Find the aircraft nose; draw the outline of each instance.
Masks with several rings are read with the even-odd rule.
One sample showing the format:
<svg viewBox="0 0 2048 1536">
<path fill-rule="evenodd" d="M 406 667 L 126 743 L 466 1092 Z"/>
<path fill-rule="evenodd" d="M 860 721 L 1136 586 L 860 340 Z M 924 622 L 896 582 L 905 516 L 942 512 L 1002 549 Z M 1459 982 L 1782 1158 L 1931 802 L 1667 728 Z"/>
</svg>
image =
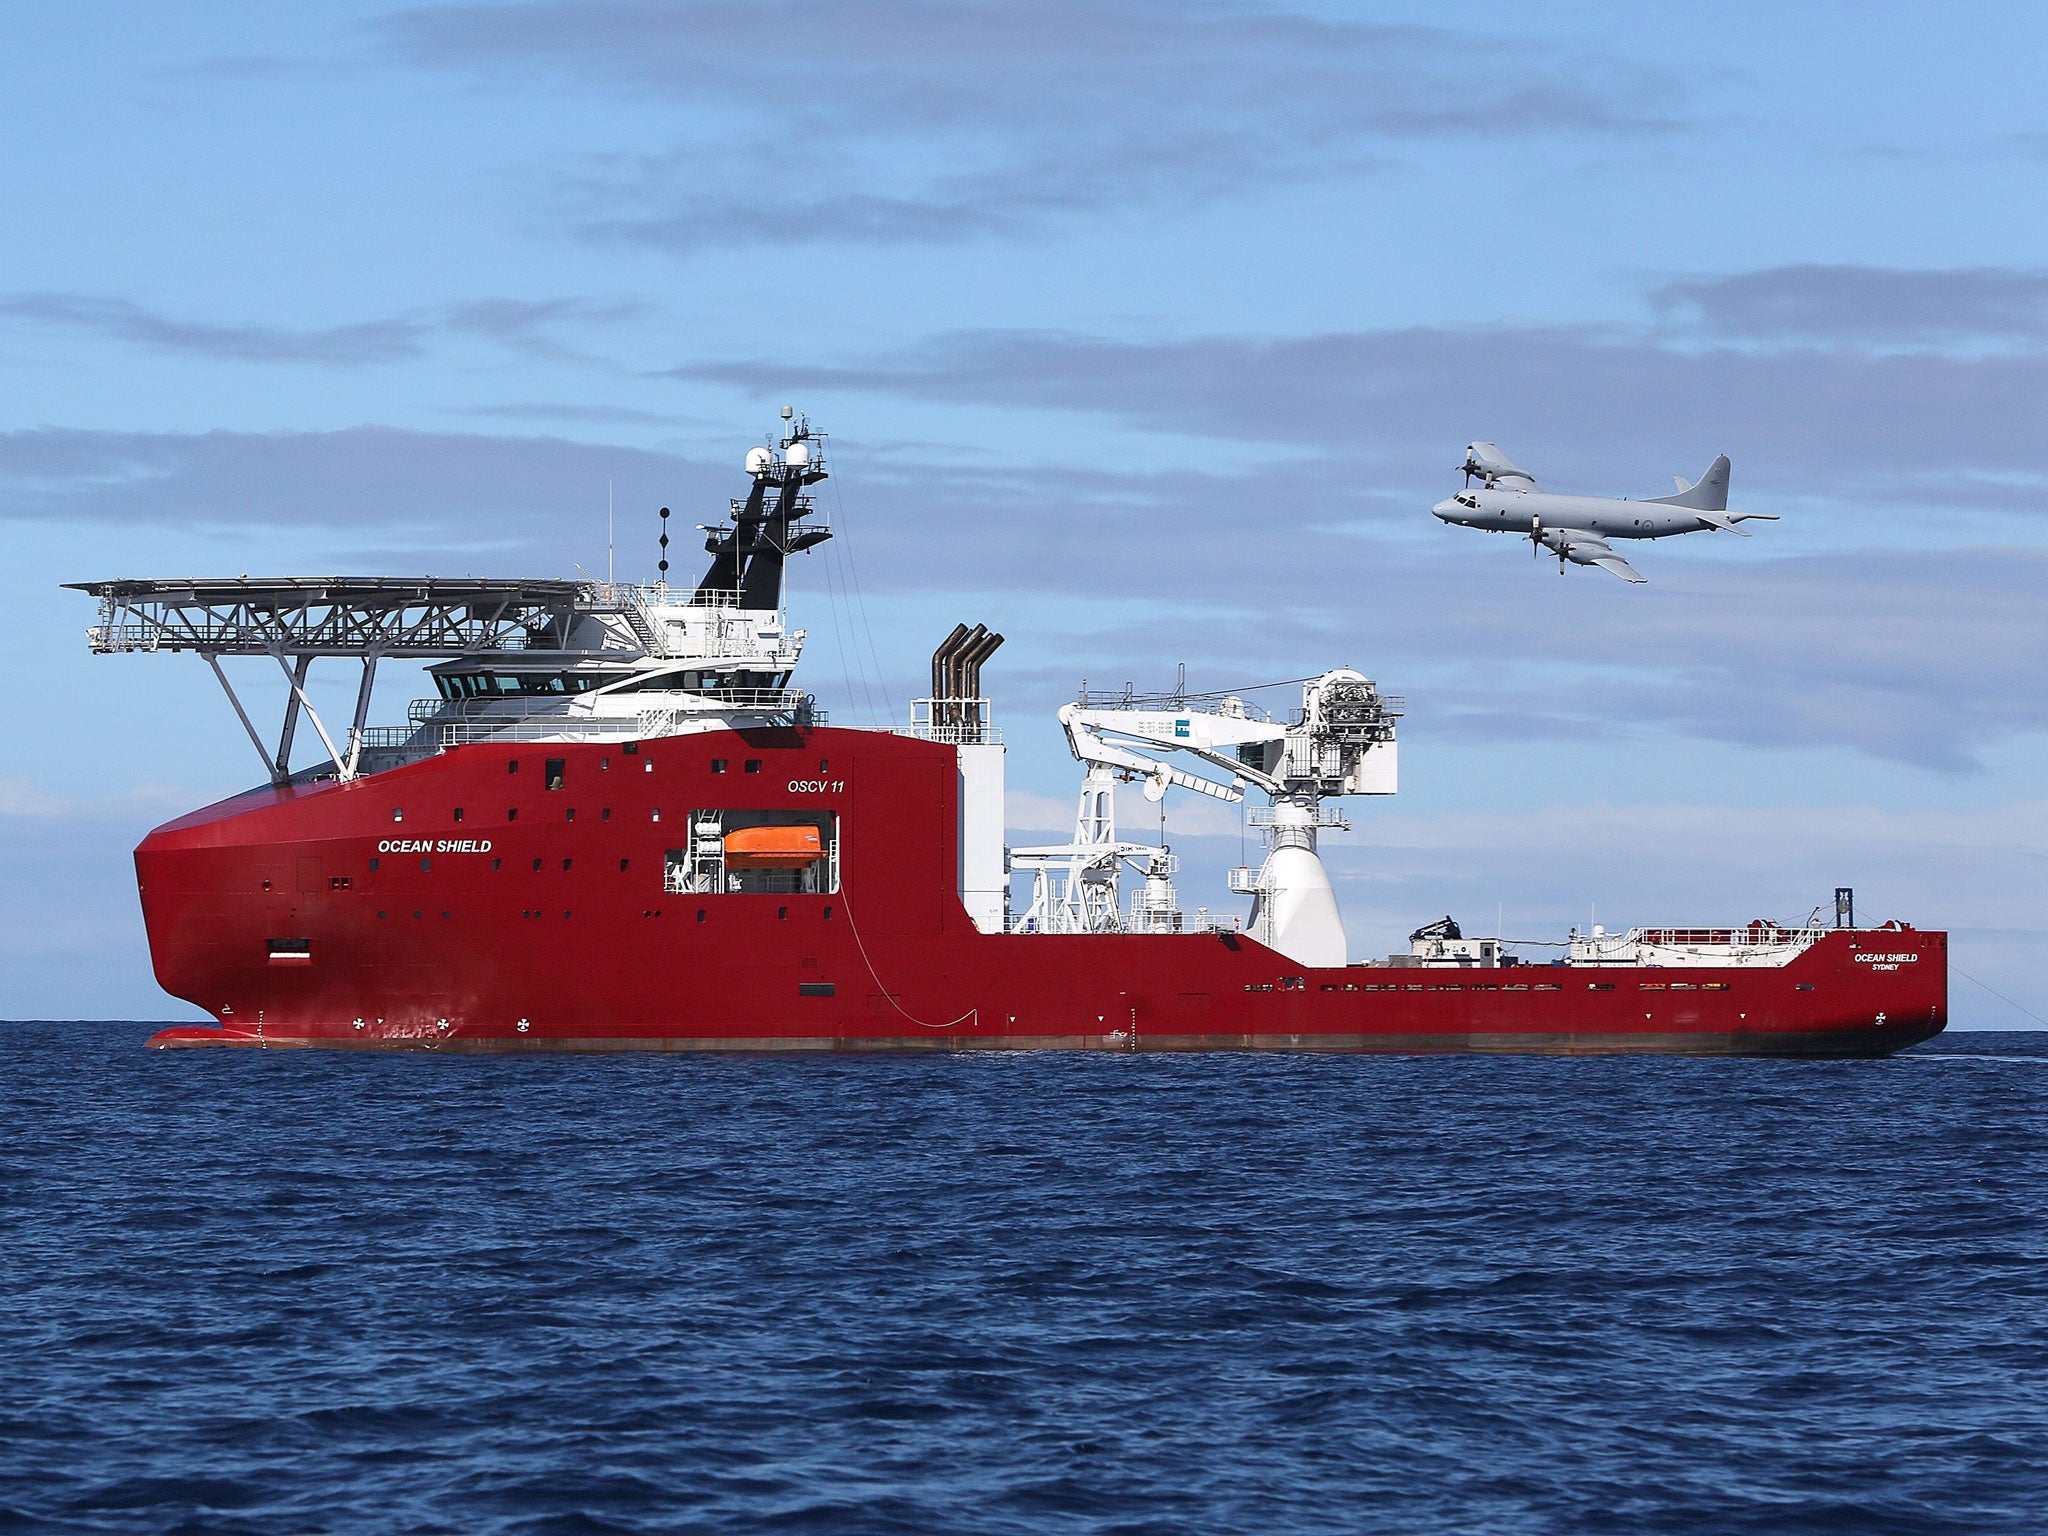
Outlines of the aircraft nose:
<svg viewBox="0 0 2048 1536">
<path fill-rule="evenodd" d="M 1457 522 L 1461 509 L 1454 499 L 1447 498 L 1435 505 L 1432 509 L 1434 515 L 1445 522 Z"/>
</svg>

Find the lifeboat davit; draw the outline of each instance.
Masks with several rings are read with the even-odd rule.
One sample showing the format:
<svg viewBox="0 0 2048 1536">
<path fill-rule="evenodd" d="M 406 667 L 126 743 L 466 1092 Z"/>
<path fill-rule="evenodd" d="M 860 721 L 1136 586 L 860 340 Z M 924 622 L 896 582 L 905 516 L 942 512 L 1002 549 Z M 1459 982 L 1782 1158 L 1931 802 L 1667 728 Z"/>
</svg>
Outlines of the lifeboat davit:
<svg viewBox="0 0 2048 1536">
<path fill-rule="evenodd" d="M 801 826 L 765 826 L 737 829 L 727 832 L 724 838 L 724 857 L 727 869 L 802 869 L 822 858 L 824 853 L 819 828 Z"/>
</svg>

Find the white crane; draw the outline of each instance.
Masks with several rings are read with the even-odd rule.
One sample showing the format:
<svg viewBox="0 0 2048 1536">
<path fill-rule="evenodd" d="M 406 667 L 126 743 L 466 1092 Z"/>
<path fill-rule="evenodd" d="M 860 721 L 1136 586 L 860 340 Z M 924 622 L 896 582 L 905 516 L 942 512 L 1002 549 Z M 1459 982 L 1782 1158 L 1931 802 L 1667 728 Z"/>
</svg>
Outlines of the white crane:
<svg viewBox="0 0 2048 1536">
<path fill-rule="evenodd" d="M 1332 885 L 1315 848 L 1319 828 L 1345 825 L 1320 805 L 1329 796 L 1396 793 L 1398 779 L 1395 735 L 1398 701 L 1384 700 L 1371 680 L 1351 669 L 1335 669 L 1305 684 L 1299 717 L 1290 724 L 1274 722 L 1236 696 L 1129 698 L 1098 704 L 1087 699 L 1064 706 L 1058 714 L 1075 758 L 1087 766 L 1071 844 L 1011 849 L 1012 867 L 1034 872 L 1034 894 L 1021 926 L 1038 932 L 1169 931 L 1177 924 L 1169 881 L 1177 866 L 1165 849 L 1116 839 L 1112 792 L 1117 779 L 1142 782 L 1146 798 L 1159 802 L 1173 786 L 1232 803 L 1254 786 L 1272 798 L 1270 813 L 1252 819 L 1266 828 L 1271 850 L 1255 879 L 1247 870 L 1233 878 L 1232 888 L 1254 897 L 1248 934 L 1306 966 L 1342 966 L 1347 944 Z M 1125 863 L 1145 868 L 1146 886 L 1128 920 L 1118 910 L 1118 879 Z M 1161 759 L 1167 753 L 1184 753 L 1221 771 L 1220 779 L 1194 774 Z"/>
</svg>

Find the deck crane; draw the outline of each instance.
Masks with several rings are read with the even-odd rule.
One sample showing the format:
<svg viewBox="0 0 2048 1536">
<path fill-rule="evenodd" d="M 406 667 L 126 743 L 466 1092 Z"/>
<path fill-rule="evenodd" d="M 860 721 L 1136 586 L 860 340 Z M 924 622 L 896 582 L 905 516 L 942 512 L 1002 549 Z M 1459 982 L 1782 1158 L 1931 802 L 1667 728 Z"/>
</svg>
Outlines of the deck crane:
<svg viewBox="0 0 2048 1536">
<path fill-rule="evenodd" d="M 1113 803 L 1115 781 L 1140 782 L 1147 799 L 1157 802 L 1175 787 L 1233 804 L 1255 787 L 1270 797 L 1270 809 L 1252 812 L 1252 822 L 1265 828 L 1270 851 L 1256 877 L 1247 869 L 1233 875 L 1232 889 L 1254 897 L 1248 935 L 1307 966 L 1344 965 L 1347 945 L 1331 882 L 1315 848 L 1319 829 L 1347 825 L 1321 802 L 1330 797 L 1397 792 L 1397 700 L 1386 699 L 1363 673 L 1340 667 L 1305 683 L 1297 718 L 1283 725 L 1235 695 L 1088 698 L 1063 706 L 1058 716 L 1076 760 L 1087 766 L 1071 844 L 1011 849 L 1012 867 L 1034 873 L 1034 894 L 1023 926 L 1049 932 L 1099 932 L 1134 927 L 1156 930 L 1177 921 L 1171 893 L 1172 855 L 1163 848 L 1117 840 Z M 1118 908 L 1117 881 L 1125 864 L 1144 868 L 1146 887 L 1127 918 Z M 1184 753 L 1221 772 L 1210 778 L 1161 759 L 1165 753 Z"/>
</svg>

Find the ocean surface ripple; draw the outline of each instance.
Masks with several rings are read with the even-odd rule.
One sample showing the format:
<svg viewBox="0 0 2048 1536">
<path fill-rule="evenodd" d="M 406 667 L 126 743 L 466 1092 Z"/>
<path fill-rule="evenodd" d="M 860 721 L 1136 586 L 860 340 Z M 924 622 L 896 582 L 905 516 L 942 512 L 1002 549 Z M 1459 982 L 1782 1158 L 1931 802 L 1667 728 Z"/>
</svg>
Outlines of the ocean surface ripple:
<svg viewBox="0 0 2048 1536">
<path fill-rule="evenodd" d="M 1403 1532 L 2042 1532 L 2048 1514 L 2048 1035 L 1951 1035 L 1889 1062 L 1115 1056 L 479 1058 L 141 1050 L 147 1025 L 0 1024 L 0 1530 L 39 1532 Z"/>
</svg>

